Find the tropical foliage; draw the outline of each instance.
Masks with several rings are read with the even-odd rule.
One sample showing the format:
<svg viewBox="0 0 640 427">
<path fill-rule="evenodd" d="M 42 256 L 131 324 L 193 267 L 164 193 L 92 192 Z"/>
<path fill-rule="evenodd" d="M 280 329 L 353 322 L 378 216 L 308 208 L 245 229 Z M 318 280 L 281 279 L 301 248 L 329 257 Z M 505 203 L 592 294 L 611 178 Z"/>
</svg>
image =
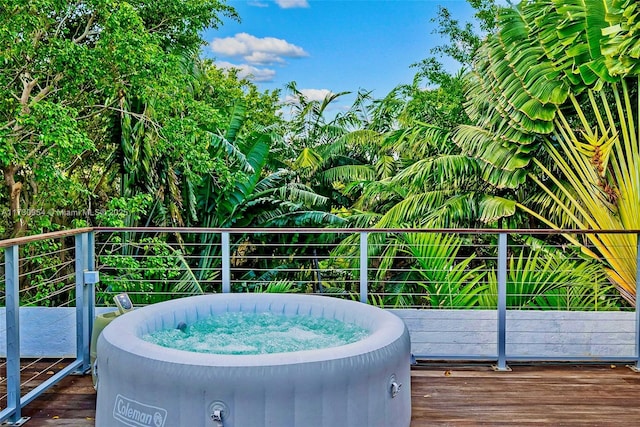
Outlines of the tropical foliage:
<svg viewBox="0 0 640 427">
<path fill-rule="evenodd" d="M 461 23 L 445 8 L 438 9 L 436 33 L 448 40 L 415 66 L 415 78 L 378 100 L 368 91 L 329 93 L 321 100 L 309 99 L 294 81 L 287 85 L 284 103 L 279 91 L 260 91 L 254 83 L 201 57 L 201 32 L 238 17 L 233 9 L 219 0 L 157 1 L 88 0 L 80 2 L 7 0 L 0 31 L 0 159 L 5 185 L 0 200 L 7 213 L 0 220 L 3 236 L 18 236 L 82 225 L 232 228 L 255 227 L 495 228 L 571 228 L 594 231 L 585 235 L 567 232 L 558 238 L 524 239 L 509 252 L 508 303 L 512 308 L 615 308 L 635 300 L 636 235 L 600 233 L 596 231 L 639 229 L 640 184 L 638 102 L 640 67 L 639 15 L 632 0 L 532 0 L 501 8 L 492 1 L 469 0 L 476 10 L 476 23 Z M 383 305 L 439 308 L 496 306 L 496 235 L 379 232 L 369 235 L 368 248 L 375 269 L 371 300 Z M 221 238 L 218 233 L 162 233 L 147 235 L 128 233 L 98 236 L 105 294 L 126 290 L 137 296 L 136 303 L 150 303 L 169 295 L 220 291 Z M 242 271 L 236 278 L 236 291 L 334 292 L 353 297 L 359 263 L 357 234 L 265 235 L 236 234 L 231 246 L 232 261 Z M 43 293 L 61 293 L 66 287 L 42 277 Z M 458 62 L 459 70 L 447 72 L 442 56 Z M 350 95 L 352 105 L 336 113 L 334 106 Z M 43 272 L 53 271 L 51 265 L 33 265 Z M 336 272 L 325 278 L 319 272 L 334 267 Z M 292 263 L 304 258 L 302 270 Z M 28 251 L 50 250 L 36 245 Z"/>
<path fill-rule="evenodd" d="M 639 75 L 637 64 L 640 54 L 640 40 L 634 30 L 640 23 L 635 1 L 592 0 L 583 2 L 549 1 L 522 1 L 518 6 L 502 9 L 498 18 L 498 30 L 481 46 L 468 81 L 468 114 L 475 124 L 459 126 L 455 138 L 466 153 L 482 160 L 482 178 L 500 188 L 516 188 L 527 180 L 535 182 L 547 195 L 531 199 L 531 207 L 521 202 L 517 206 L 555 229 L 565 226 L 593 230 L 615 230 L 638 229 L 640 225 L 637 209 L 640 199 L 639 133 L 636 115 L 639 107 L 637 97 Z M 588 244 L 568 235 L 572 243 L 581 245 L 584 251 L 604 264 L 612 281 L 629 301 L 635 300 L 636 252 L 636 236 L 632 234 L 587 234 Z M 535 211 L 535 205 L 551 207 L 549 214 L 542 210 Z"/>
<path fill-rule="evenodd" d="M 506 304 L 508 309 L 547 309 L 570 310 L 580 309 L 609 310 L 619 308 L 619 301 L 613 286 L 607 282 L 604 272 L 597 263 L 580 259 L 547 246 L 544 250 L 527 250 L 508 258 L 506 286 L 507 294 Z M 492 269 L 487 276 L 488 291 L 479 296 L 479 305 L 483 307 L 497 307 L 498 286 L 496 272 Z"/>
<path fill-rule="evenodd" d="M 169 79 L 176 81 L 182 59 L 197 53 L 201 43 L 199 32 L 206 27 L 218 27 L 222 16 L 236 17 L 234 10 L 216 0 L 173 2 L 110 1 L 96 0 L 73 2 L 46 0 L 29 1 L 7 0 L 2 7 L 3 19 L 0 34 L 0 58 L 3 64 L 0 75 L 0 158 L 6 189 L 2 199 L 11 219 L 5 226 L 8 234 L 18 236 L 28 231 L 32 218 L 48 216 L 50 209 L 86 210 L 95 207 L 92 198 L 104 188 L 96 188 L 90 177 L 101 175 L 112 160 L 124 154 L 132 160 L 124 174 L 136 173 L 133 169 L 152 166 L 139 154 L 147 154 L 155 136 L 149 134 L 146 147 L 138 145 L 133 151 L 122 153 L 118 150 L 122 134 L 116 121 L 132 116 L 144 120 L 150 109 L 144 106 L 151 94 Z M 112 186 L 112 176 L 96 184 Z M 134 132 L 143 130 L 141 125 Z"/>
<path fill-rule="evenodd" d="M 473 266 L 475 255 L 462 258 L 460 251 L 464 240 L 454 234 L 416 233 L 399 234 L 382 254 L 380 265 L 376 273 L 376 281 L 378 288 L 373 291 L 384 295 L 384 304 L 396 307 L 417 305 L 422 307 L 442 308 L 478 307 L 479 297 L 488 290 L 486 283 L 482 283 L 485 273 L 482 265 Z M 405 257 L 410 264 L 410 268 L 394 269 L 398 257 Z M 422 295 L 416 299 L 415 294 Z"/>
</svg>

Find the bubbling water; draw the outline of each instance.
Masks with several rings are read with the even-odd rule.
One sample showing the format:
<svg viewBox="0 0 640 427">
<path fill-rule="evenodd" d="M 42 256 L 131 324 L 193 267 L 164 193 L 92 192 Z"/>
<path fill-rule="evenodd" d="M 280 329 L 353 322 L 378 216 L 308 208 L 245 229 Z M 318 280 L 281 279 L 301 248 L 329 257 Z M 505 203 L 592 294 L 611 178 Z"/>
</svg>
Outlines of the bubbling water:
<svg viewBox="0 0 640 427">
<path fill-rule="evenodd" d="M 193 352 L 234 355 L 248 355 L 289 352 L 335 347 L 358 341 L 369 335 L 369 331 L 354 324 L 326 318 L 300 315 L 288 316 L 267 312 L 261 313 L 227 312 L 199 320 L 189 325 L 180 324 L 180 328 L 160 330 L 143 336 L 144 340 L 166 347 Z"/>
</svg>

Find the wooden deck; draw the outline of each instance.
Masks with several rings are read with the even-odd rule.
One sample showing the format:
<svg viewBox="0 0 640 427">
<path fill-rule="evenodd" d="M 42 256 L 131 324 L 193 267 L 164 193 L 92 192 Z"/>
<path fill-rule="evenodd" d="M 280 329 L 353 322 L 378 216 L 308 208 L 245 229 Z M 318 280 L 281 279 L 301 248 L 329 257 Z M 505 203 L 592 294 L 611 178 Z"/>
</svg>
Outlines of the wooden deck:
<svg viewBox="0 0 640 427">
<path fill-rule="evenodd" d="M 412 369 L 412 398 L 413 414 L 411 427 L 435 426 L 640 426 L 640 405 L 637 397 L 640 392 L 640 375 L 623 366 L 584 365 L 580 366 L 558 365 L 512 366 L 512 372 L 495 372 L 486 366 L 443 365 L 419 367 Z M 25 426 L 94 427 L 95 395 L 90 376 L 70 376 L 23 409 L 23 415 L 31 417 Z M 31 367 L 24 373 L 29 378 L 40 369 L 44 378 L 59 369 L 63 364 L 40 364 Z M 31 381 L 31 387 L 38 383 L 36 379 Z"/>
</svg>

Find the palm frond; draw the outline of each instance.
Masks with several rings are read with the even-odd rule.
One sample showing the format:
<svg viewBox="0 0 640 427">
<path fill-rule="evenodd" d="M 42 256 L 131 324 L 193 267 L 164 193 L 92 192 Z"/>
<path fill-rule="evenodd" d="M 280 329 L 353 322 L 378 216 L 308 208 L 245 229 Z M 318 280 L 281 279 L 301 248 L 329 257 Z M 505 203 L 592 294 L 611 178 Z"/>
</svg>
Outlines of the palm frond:
<svg viewBox="0 0 640 427">
<path fill-rule="evenodd" d="M 602 290 L 606 291 L 604 271 L 600 266 L 590 260 L 581 260 L 567 257 L 559 251 L 531 251 L 523 250 L 518 254 L 511 257 L 508 262 L 507 287 L 507 307 L 516 309 L 529 308 L 569 309 L 568 303 L 572 300 L 572 295 L 584 303 L 594 297 L 593 304 L 584 304 L 583 307 L 593 309 L 599 306 L 607 306 L 602 301 Z M 491 273 L 489 282 L 490 292 L 482 297 L 482 304 L 489 307 L 495 307 L 497 303 L 497 283 L 495 275 Z"/>
<path fill-rule="evenodd" d="M 256 185 L 254 189 L 255 193 L 261 193 L 279 188 L 286 182 L 286 179 L 292 175 L 290 171 L 285 169 L 280 169 L 268 175 L 261 179 Z"/>
<path fill-rule="evenodd" d="M 638 13 L 638 8 L 636 0 L 613 0 L 605 16 L 608 26 L 602 30 L 602 34 L 605 38 L 601 47 L 602 54 L 605 59 L 605 63 L 611 75 L 618 76 L 627 76 L 640 75 L 640 30 L 640 17 Z"/>
<path fill-rule="evenodd" d="M 263 283 L 258 285 L 258 291 L 265 293 L 293 293 L 298 292 L 297 284 L 295 282 L 288 280 L 279 280 L 275 281 L 271 281 L 267 283 Z"/>
<path fill-rule="evenodd" d="M 265 221 L 264 223 L 266 227 L 285 227 L 289 226 L 306 227 L 325 227 L 329 226 L 338 227 L 345 225 L 346 220 L 334 214 L 322 211 L 299 210 L 301 211 L 287 212 L 282 212 Z"/>
<path fill-rule="evenodd" d="M 312 172 L 318 169 L 324 162 L 323 157 L 312 148 L 310 147 L 305 147 L 300 153 L 291 166 L 294 170 L 307 169 Z"/>
<path fill-rule="evenodd" d="M 421 305 L 427 305 L 432 308 L 446 308 L 473 307 L 478 305 L 480 295 L 487 291 L 488 286 L 482 283 L 484 266 L 470 267 L 475 255 L 462 259 L 458 254 L 463 241 L 457 236 L 452 234 L 446 235 L 434 233 L 407 233 L 398 236 L 389 243 L 384 255 L 385 259 L 389 258 L 394 261 L 381 263 L 379 277 L 383 278 L 388 276 L 388 272 L 393 265 L 398 262 L 397 256 L 407 260 L 412 266 L 410 277 L 406 277 L 404 281 L 394 277 L 390 278 L 395 285 L 390 289 L 385 285 L 385 291 L 401 295 L 408 292 L 406 283 L 417 282 L 417 291 L 424 293 L 420 300 Z M 395 306 L 415 304 L 414 297 L 395 299 Z"/>
<path fill-rule="evenodd" d="M 327 184 L 338 182 L 348 183 L 358 181 L 372 181 L 376 179 L 376 171 L 372 166 L 363 164 L 362 165 L 353 164 L 355 165 L 345 165 L 332 167 L 324 171 L 320 174 L 320 178 Z"/>
<path fill-rule="evenodd" d="M 375 165 L 375 170 L 377 177 L 382 178 L 380 179 L 391 178 L 396 173 L 398 166 L 398 162 L 394 156 L 388 155 L 381 155 Z"/>
<path fill-rule="evenodd" d="M 383 215 L 374 228 L 395 228 L 404 226 L 410 224 L 427 216 L 432 212 L 435 206 L 441 206 L 451 194 L 445 191 L 431 191 L 429 192 L 414 194 L 408 196 L 396 204 Z"/>
<path fill-rule="evenodd" d="M 318 194 L 308 187 L 301 184 L 293 183 L 279 188 L 278 192 L 281 199 L 285 199 L 291 201 L 300 203 L 307 207 L 325 206 L 328 202 L 328 198 Z"/>
<path fill-rule="evenodd" d="M 413 192 L 425 191 L 429 189 L 440 188 L 459 188 L 470 183 L 476 184 L 478 180 L 474 179 L 480 170 L 476 160 L 461 154 L 452 154 L 428 158 L 420 160 L 405 168 L 393 177 L 391 181 L 399 184 Z"/>
</svg>

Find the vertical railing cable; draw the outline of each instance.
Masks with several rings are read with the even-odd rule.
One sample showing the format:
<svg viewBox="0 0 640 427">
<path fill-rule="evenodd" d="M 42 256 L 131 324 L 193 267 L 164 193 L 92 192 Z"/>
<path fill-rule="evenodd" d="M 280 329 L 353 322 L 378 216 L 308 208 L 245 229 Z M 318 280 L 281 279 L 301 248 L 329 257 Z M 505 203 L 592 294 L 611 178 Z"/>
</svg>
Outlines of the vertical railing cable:
<svg viewBox="0 0 640 427">
<path fill-rule="evenodd" d="M 498 237 L 498 270 L 497 274 L 498 286 L 497 323 L 497 340 L 498 360 L 495 369 L 499 371 L 509 371 L 506 362 L 506 310 L 507 288 L 507 239 L 508 235 L 505 233 L 500 233 Z"/>
</svg>

